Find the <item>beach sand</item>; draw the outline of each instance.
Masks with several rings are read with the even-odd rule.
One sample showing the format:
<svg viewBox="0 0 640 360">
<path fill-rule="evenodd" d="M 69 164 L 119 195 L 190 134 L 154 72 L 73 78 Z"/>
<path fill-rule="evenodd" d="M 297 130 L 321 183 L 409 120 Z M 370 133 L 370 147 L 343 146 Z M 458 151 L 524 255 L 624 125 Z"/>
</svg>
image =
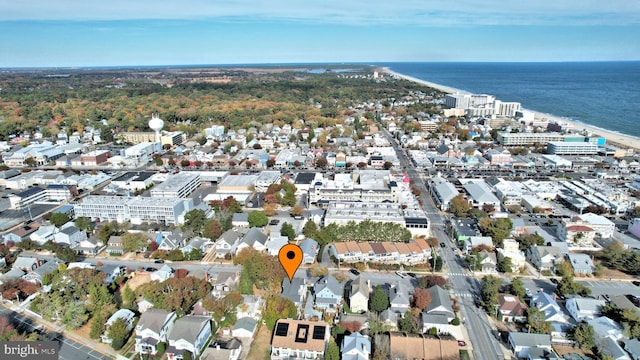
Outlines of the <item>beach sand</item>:
<svg viewBox="0 0 640 360">
<path fill-rule="evenodd" d="M 540 120 L 545 119 L 549 121 L 553 121 L 561 123 L 573 124 L 573 132 L 584 131 L 590 132 L 592 137 L 603 137 L 607 139 L 607 144 L 623 148 L 630 148 L 640 152 L 640 138 L 630 136 L 613 132 L 603 129 L 572 121 L 551 115 L 537 112 L 533 110 L 522 109 L 533 112 L 536 120 Z M 419 79 L 399 73 L 393 71 L 386 67 L 379 70 L 381 72 L 426 86 L 448 93 L 470 94 L 469 92 L 451 87 Z"/>
</svg>

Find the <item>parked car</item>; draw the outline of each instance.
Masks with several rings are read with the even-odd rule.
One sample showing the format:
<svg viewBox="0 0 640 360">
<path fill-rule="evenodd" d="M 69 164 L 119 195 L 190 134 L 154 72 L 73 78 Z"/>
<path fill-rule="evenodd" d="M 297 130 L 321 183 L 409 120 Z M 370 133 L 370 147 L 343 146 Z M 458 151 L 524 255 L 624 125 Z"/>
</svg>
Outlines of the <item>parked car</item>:
<svg viewBox="0 0 640 360">
<path fill-rule="evenodd" d="M 415 273 L 411 272 L 407 272 L 408 273 L 406 274 L 412 278 L 416 278 L 417 276 Z"/>
<path fill-rule="evenodd" d="M 357 269 L 353 269 L 353 268 L 348 271 L 357 276 L 361 274 L 360 273 Z"/>
<path fill-rule="evenodd" d="M 270 219 L 269 225 L 278 225 L 280 221 L 281 220 L 276 219 L 272 219 L 271 221 Z"/>
<path fill-rule="evenodd" d="M 157 259 L 153 262 L 159 264 L 160 264 L 164 263 L 164 260 L 162 259 Z"/>
<path fill-rule="evenodd" d="M 632 284 L 636 286 L 640 286 L 640 281 L 632 281 Z"/>
<path fill-rule="evenodd" d="M 440 247 L 445 248 L 446 247 L 444 242 L 441 242 L 440 245 Z"/>
<path fill-rule="evenodd" d="M 406 276 L 403 272 L 399 271 L 396 271 L 395 274 L 404 279 Z"/>
</svg>

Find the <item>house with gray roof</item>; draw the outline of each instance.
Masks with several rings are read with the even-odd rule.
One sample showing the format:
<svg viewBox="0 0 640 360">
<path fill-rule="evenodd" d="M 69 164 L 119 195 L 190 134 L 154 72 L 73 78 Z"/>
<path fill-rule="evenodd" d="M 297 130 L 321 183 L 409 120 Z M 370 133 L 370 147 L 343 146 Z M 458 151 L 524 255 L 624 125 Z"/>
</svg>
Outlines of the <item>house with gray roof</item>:
<svg viewBox="0 0 640 360">
<path fill-rule="evenodd" d="M 303 301 L 304 296 L 306 292 L 306 282 L 305 278 L 301 277 L 294 276 L 290 282 L 288 278 L 283 279 L 282 284 L 282 291 L 281 296 L 290 300 L 299 308 L 302 307 Z"/>
<path fill-rule="evenodd" d="M 319 250 L 319 246 L 318 242 L 310 238 L 306 238 L 306 239 L 302 241 L 299 245 L 303 253 L 303 259 L 302 264 L 311 264 L 315 263 Z"/>
<path fill-rule="evenodd" d="M 626 340 L 625 343 L 624 348 L 628 353 L 632 360 L 640 360 L 640 340 L 636 339 Z"/>
<path fill-rule="evenodd" d="M 422 333 L 429 333 L 431 329 L 435 328 L 438 334 L 445 334 L 450 333 L 449 323 L 448 316 L 444 314 L 430 314 L 423 312 L 421 315 Z"/>
<path fill-rule="evenodd" d="M 491 249 L 494 247 L 492 238 L 488 236 L 471 236 L 464 240 L 463 250 L 469 255 L 472 251 L 472 250 L 482 246 Z"/>
<path fill-rule="evenodd" d="M 479 253 L 479 258 L 478 260 L 480 264 L 482 273 L 497 273 L 497 259 L 495 253 L 488 251 L 484 249 Z"/>
<path fill-rule="evenodd" d="M 547 334 L 539 334 L 516 332 L 510 332 L 508 339 L 509 343 L 515 354 L 518 358 L 528 358 L 530 349 L 535 348 L 541 348 L 550 351 L 552 350 L 551 343 L 551 336 Z"/>
<path fill-rule="evenodd" d="M 460 194 L 453 184 L 444 179 L 440 177 L 436 177 L 432 179 L 429 185 L 429 189 L 433 199 L 435 200 L 436 204 L 441 210 L 445 211 L 449 210 L 451 200 Z"/>
<path fill-rule="evenodd" d="M 570 253 L 566 255 L 568 261 L 573 269 L 574 274 L 591 275 L 595 270 L 595 266 L 590 256 L 586 254 L 576 253 Z"/>
<path fill-rule="evenodd" d="M 478 208 L 482 208 L 486 205 L 490 205 L 494 207 L 494 209 L 500 209 L 500 201 L 492 192 L 487 185 L 483 182 L 469 182 L 465 184 L 464 183 L 463 188 L 467 193 L 469 195 L 469 199 L 472 206 Z"/>
<path fill-rule="evenodd" d="M 594 331 L 594 337 L 596 341 L 596 345 L 600 341 L 607 337 L 611 337 L 617 341 L 624 337 L 623 328 L 618 323 L 611 319 L 605 316 L 601 316 L 586 322 L 593 327 Z"/>
<path fill-rule="evenodd" d="M 86 240 L 87 236 L 86 231 L 81 230 L 74 226 L 69 226 L 63 228 L 59 231 L 54 234 L 54 240 L 57 244 L 66 245 L 73 248 L 79 245 L 81 241 Z"/>
<path fill-rule="evenodd" d="M 308 320 L 316 321 L 322 319 L 322 312 L 315 309 L 314 306 L 314 300 L 312 295 L 309 290 L 307 293 L 305 302 L 302 317 L 303 315 L 303 319 Z"/>
<path fill-rule="evenodd" d="M 395 312 L 399 314 L 403 314 L 410 310 L 410 300 L 408 290 L 400 281 L 397 284 L 389 289 L 389 299 L 390 309 Z"/>
<path fill-rule="evenodd" d="M 242 317 L 237 320 L 231 331 L 231 335 L 235 337 L 246 338 L 252 338 L 254 334 L 257 327 L 257 320 L 253 318 L 249 317 Z"/>
<path fill-rule="evenodd" d="M 561 252 L 557 247 L 549 246 L 537 246 L 535 245 L 526 250 L 525 255 L 528 261 L 538 269 L 538 270 L 543 271 L 547 270 L 554 272 L 557 264 L 565 260 Z"/>
<path fill-rule="evenodd" d="M 234 253 L 237 254 L 243 249 L 248 247 L 252 247 L 258 251 L 262 251 L 266 250 L 266 243 L 268 239 L 268 236 L 262 232 L 260 228 L 255 227 L 250 229 L 244 236 L 235 249 Z"/>
<path fill-rule="evenodd" d="M 369 283 L 361 275 L 352 280 L 350 286 L 349 293 L 348 297 L 350 310 L 353 312 L 364 312 L 368 311 L 368 303 L 369 299 L 370 291 Z"/>
<path fill-rule="evenodd" d="M 201 251 L 203 255 L 207 252 L 208 248 L 211 244 L 211 242 L 207 239 L 199 237 L 194 237 L 181 249 L 183 253 L 183 254 L 187 254 L 191 252 L 191 251 L 195 249 L 199 249 Z"/>
<path fill-rule="evenodd" d="M 156 242 L 158 242 L 158 234 L 160 235 L 159 239 L 158 248 L 160 250 L 171 251 L 182 247 L 186 245 L 186 236 L 181 229 L 175 229 L 170 232 L 164 232 L 156 234 Z"/>
<path fill-rule="evenodd" d="M 438 315 L 443 315 L 447 316 L 448 322 L 452 321 L 455 317 L 453 309 L 453 303 L 450 297 L 448 292 L 439 286 L 435 285 L 427 289 L 432 300 L 429 302 L 423 312 L 427 314 Z"/>
<path fill-rule="evenodd" d="M 125 252 L 124 247 L 122 240 L 120 236 L 111 236 L 107 242 L 107 248 L 106 250 L 108 254 L 116 254 L 121 255 Z"/>
<path fill-rule="evenodd" d="M 344 285 L 337 280 L 334 276 L 328 275 L 319 279 L 314 285 L 313 290 L 316 307 L 324 309 L 324 310 L 337 311 L 341 305 L 344 289 Z"/>
<path fill-rule="evenodd" d="M 225 232 L 218 238 L 214 244 L 216 254 L 216 258 L 224 258 L 230 256 L 232 253 L 232 249 L 235 249 L 244 235 L 246 233 L 237 229 L 230 229 Z"/>
<path fill-rule="evenodd" d="M 140 318 L 135 328 L 135 350 L 142 356 L 143 354 L 156 355 L 158 351 L 157 344 L 161 342 L 165 342 L 168 333 L 173 327 L 176 316 L 175 312 L 168 312 L 162 309 L 150 309 L 141 314 Z"/>
<path fill-rule="evenodd" d="M 242 343 L 239 339 L 235 338 L 229 339 L 217 339 L 208 346 L 204 351 L 200 359 L 203 360 L 238 360 L 242 351 Z"/>
<path fill-rule="evenodd" d="M 27 281 L 38 284 L 42 284 L 42 280 L 45 275 L 53 273 L 53 271 L 58 270 L 60 262 L 54 261 L 48 261 L 37 268 L 33 270 L 26 273 L 22 278 Z"/>
<path fill-rule="evenodd" d="M 16 268 L 12 268 L 12 269 L 5 273 L 0 275 L 0 285 L 10 281 L 17 280 L 21 278 L 25 275 L 25 271 Z"/>
<path fill-rule="evenodd" d="M 167 337 L 168 345 L 166 353 L 169 358 L 182 358 L 186 351 L 190 352 L 193 358 L 198 358 L 201 354 L 207 341 L 211 336 L 212 331 L 211 320 L 210 316 L 203 316 L 187 315 L 176 320 L 172 329 L 168 333 Z"/>
<path fill-rule="evenodd" d="M 97 236 L 92 236 L 88 238 L 80 241 L 80 243 L 74 249 L 78 254 L 85 255 L 90 255 L 94 256 L 101 252 L 106 246 L 101 242 Z"/>
<path fill-rule="evenodd" d="M 248 218 L 249 213 L 243 212 L 239 213 L 234 213 L 232 216 L 232 226 L 237 227 L 242 227 L 246 228 L 249 227 L 249 223 Z"/>
<path fill-rule="evenodd" d="M 393 311 L 389 308 L 380 313 L 380 321 L 382 321 L 385 326 L 385 327 L 389 329 L 389 331 L 396 331 L 398 328 L 398 314 Z"/>
<path fill-rule="evenodd" d="M 533 347 L 535 348 L 529 348 L 528 360 L 560 360 L 561 358 L 552 350 L 548 350 L 544 348 Z"/>
<path fill-rule="evenodd" d="M 368 360 L 371 355 L 371 342 L 367 336 L 362 335 L 358 332 L 354 332 L 354 333 L 344 336 L 342 342 L 341 346 L 342 360 Z"/>
<path fill-rule="evenodd" d="M 106 321 L 105 326 L 105 332 L 101 336 L 101 341 L 104 343 L 111 344 L 113 340 L 108 336 L 109 332 L 109 328 L 116 320 L 121 319 L 126 323 L 128 330 L 130 330 L 133 328 L 133 324 L 135 317 L 135 313 L 130 310 L 126 309 L 119 309 Z"/>
<path fill-rule="evenodd" d="M 607 355 L 611 357 L 611 359 L 618 360 L 632 360 L 627 353 L 613 337 L 609 336 L 600 341 L 598 345 L 597 345 L 599 350 L 601 354 Z"/>
<path fill-rule="evenodd" d="M 32 257 L 18 256 L 14 262 L 12 266 L 13 269 L 19 269 L 25 271 L 31 271 L 36 269 L 41 263 L 41 261 L 36 258 Z"/>
<path fill-rule="evenodd" d="M 579 321 L 588 321 L 600 316 L 600 312 L 602 308 L 607 303 L 603 300 L 589 298 L 575 297 L 576 298 L 571 298 L 566 301 L 566 306 L 567 310 L 574 320 Z"/>
<path fill-rule="evenodd" d="M 536 307 L 544 313 L 545 321 L 550 323 L 553 328 L 551 335 L 555 338 L 562 338 L 566 337 L 567 331 L 575 325 L 575 323 L 571 318 L 555 300 L 552 296 L 544 292 L 537 292 L 532 297 L 530 301 L 530 307 Z"/>
<path fill-rule="evenodd" d="M 212 292 L 213 296 L 223 296 L 229 292 L 234 290 L 238 287 L 239 283 L 240 276 L 239 272 L 220 272 L 214 282 Z"/>
<path fill-rule="evenodd" d="M 160 269 L 151 273 L 150 278 L 153 282 L 154 281 L 162 282 L 172 277 L 173 275 L 174 270 L 169 266 L 165 264 L 160 268 Z"/>
</svg>

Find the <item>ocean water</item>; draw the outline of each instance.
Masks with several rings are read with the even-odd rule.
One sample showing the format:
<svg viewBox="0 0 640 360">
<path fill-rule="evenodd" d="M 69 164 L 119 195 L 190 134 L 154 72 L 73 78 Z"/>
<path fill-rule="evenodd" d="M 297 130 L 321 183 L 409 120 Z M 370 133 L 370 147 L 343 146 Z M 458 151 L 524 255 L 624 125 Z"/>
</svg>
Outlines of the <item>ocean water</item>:
<svg viewBox="0 0 640 360">
<path fill-rule="evenodd" d="M 520 102 L 523 108 L 553 115 L 573 121 L 640 138 L 640 61 L 632 62 L 576 62 L 554 63 L 381 63 L 376 65 L 389 67 L 393 71 L 427 81 L 474 93 L 494 94 L 498 100 Z"/>
</svg>

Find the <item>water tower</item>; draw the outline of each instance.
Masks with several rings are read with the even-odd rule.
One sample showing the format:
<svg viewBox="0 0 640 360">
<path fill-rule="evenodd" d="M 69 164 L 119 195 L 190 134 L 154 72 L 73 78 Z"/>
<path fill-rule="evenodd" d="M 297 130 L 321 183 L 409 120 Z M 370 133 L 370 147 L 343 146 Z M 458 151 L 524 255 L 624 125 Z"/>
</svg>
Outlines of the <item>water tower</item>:
<svg viewBox="0 0 640 360">
<path fill-rule="evenodd" d="M 160 132 L 164 126 L 164 122 L 163 120 L 159 118 L 157 114 L 152 114 L 152 117 L 148 124 L 151 129 L 155 131 L 155 142 L 160 143 L 161 143 L 161 134 Z"/>
</svg>

